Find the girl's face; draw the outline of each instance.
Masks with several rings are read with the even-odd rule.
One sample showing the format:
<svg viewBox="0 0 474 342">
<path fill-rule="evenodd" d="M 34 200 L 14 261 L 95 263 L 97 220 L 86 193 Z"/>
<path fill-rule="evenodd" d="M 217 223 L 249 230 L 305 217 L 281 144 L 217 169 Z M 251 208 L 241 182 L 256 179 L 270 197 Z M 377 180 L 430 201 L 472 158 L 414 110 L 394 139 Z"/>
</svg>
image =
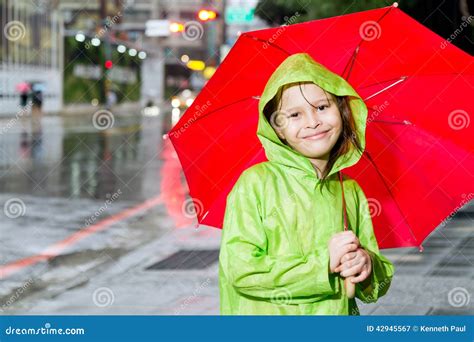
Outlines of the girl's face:
<svg viewBox="0 0 474 342">
<path fill-rule="evenodd" d="M 272 114 L 270 121 L 275 131 L 280 138 L 285 140 L 288 145 L 306 157 L 313 159 L 328 159 L 331 150 L 336 143 L 341 133 L 342 127 L 342 122 L 341 115 L 332 95 L 325 92 L 318 86 L 313 83 L 302 83 L 289 86 L 283 90 L 279 106 L 279 110 Z"/>
</svg>

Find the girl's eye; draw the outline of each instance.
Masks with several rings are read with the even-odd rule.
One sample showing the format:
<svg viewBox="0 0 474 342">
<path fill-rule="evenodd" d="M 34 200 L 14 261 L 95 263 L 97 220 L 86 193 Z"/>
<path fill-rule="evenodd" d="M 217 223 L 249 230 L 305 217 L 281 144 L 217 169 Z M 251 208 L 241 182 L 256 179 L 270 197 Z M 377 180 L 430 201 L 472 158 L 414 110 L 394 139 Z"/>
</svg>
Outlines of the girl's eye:
<svg viewBox="0 0 474 342">
<path fill-rule="evenodd" d="M 327 108 L 329 107 L 329 106 L 325 104 L 326 105 L 321 105 L 317 107 L 318 109 L 318 110 L 322 111 Z"/>
<path fill-rule="evenodd" d="M 299 116 L 299 112 L 294 112 L 296 113 L 292 113 L 288 116 L 293 118 L 295 117 L 298 117 Z"/>
</svg>

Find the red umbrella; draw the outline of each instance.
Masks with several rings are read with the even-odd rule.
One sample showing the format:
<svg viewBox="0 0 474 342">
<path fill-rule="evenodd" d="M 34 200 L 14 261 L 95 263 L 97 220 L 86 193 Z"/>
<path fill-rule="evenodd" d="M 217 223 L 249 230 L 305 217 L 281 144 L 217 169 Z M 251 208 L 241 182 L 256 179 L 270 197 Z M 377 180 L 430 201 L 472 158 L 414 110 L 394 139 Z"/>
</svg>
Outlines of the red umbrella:
<svg viewBox="0 0 474 342">
<path fill-rule="evenodd" d="M 381 248 L 419 246 L 432 230 L 474 196 L 473 170 L 474 166 L 472 130 L 469 113 L 474 112 L 473 102 L 467 95 L 472 92 L 474 84 L 474 65 L 472 57 L 440 37 L 394 6 L 293 25 L 244 33 L 239 38 L 221 65 L 180 120 L 168 134 L 180 159 L 196 209 L 198 223 L 222 228 L 226 197 L 243 170 L 266 159 L 264 151 L 256 135 L 258 116 L 258 100 L 270 75 L 287 56 L 304 51 L 332 71 L 344 77 L 364 99 L 369 109 L 365 151 L 359 163 L 343 171 L 358 181 L 368 198 L 376 236 Z"/>
</svg>

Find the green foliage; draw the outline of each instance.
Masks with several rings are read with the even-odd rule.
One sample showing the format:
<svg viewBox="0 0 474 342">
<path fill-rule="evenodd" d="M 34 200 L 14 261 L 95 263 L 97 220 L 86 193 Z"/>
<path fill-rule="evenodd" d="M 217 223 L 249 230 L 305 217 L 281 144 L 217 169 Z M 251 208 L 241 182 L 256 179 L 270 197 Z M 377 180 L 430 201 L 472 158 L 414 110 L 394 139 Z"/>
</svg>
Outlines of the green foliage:
<svg viewBox="0 0 474 342">
<path fill-rule="evenodd" d="M 76 41 L 74 37 L 65 37 L 64 80 L 64 101 L 66 104 L 77 103 L 89 103 L 94 99 L 98 99 L 101 103 L 105 103 L 104 84 L 104 78 L 97 80 L 78 77 L 73 74 L 74 66 L 80 64 L 91 66 L 100 66 L 103 75 L 105 69 L 104 64 L 106 59 L 105 52 L 105 44 L 95 47 L 89 44 Z M 116 46 L 111 45 L 111 57 L 114 67 L 125 67 L 134 71 L 137 77 L 137 81 L 131 84 L 112 82 L 111 89 L 116 92 L 119 102 L 132 101 L 138 101 L 140 98 L 140 87 L 141 81 L 140 74 L 141 62 L 136 56 L 132 57 L 125 53 L 121 54 L 116 50 Z"/>
<path fill-rule="evenodd" d="M 296 22 L 302 22 L 311 20 L 324 18 L 356 12 L 393 5 L 393 1 L 379 0 L 340 0 L 336 1 L 332 0 L 278 0 L 274 1 L 266 0 L 260 0 L 256 8 L 255 14 L 267 22 L 270 26 L 280 25 L 284 24 L 288 18 L 294 16 Z M 300 15 L 295 16 L 296 12 Z"/>
</svg>

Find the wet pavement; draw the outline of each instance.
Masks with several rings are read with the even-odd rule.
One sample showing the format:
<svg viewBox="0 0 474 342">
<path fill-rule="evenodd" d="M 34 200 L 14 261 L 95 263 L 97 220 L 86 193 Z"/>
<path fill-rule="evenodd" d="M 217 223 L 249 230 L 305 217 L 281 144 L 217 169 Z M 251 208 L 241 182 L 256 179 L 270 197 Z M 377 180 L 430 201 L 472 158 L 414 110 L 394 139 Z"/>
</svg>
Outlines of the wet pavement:
<svg viewBox="0 0 474 342">
<path fill-rule="evenodd" d="M 219 248 L 221 230 L 204 226 L 196 228 L 192 213 L 188 213 L 187 187 L 174 151 L 163 134 L 169 129 L 169 113 L 164 112 L 158 116 L 144 116 L 140 113 L 114 116 L 113 124 L 106 129 L 98 128 L 91 116 L 48 116 L 32 128 L 27 120 L 1 120 L 0 149 L 0 210 L 0 313 L 5 314 L 168 314 L 172 315 L 219 314 L 219 299 L 216 254 Z M 474 273 L 474 205 L 470 204 L 437 229 L 424 244 L 425 250 L 421 253 L 416 249 L 401 249 L 385 250 L 384 254 L 395 263 L 396 272 L 389 294 L 375 304 L 360 304 L 361 314 L 473 314 L 474 310 L 472 297 Z"/>
</svg>

